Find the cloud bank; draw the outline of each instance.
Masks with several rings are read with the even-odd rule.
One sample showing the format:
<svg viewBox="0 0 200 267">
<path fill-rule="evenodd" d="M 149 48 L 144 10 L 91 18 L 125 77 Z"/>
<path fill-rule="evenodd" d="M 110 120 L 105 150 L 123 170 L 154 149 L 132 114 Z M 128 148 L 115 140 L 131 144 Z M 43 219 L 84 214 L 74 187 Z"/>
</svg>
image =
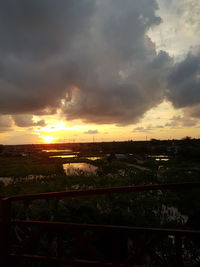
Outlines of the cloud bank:
<svg viewBox="0 0 200 267">
<path fill-rule="evenodd" d="M 185 108 L 198 105 L 200 98 L 199 89 L 199 56 L 190 55 L 181 63 L 174 65 L 173 61 L 165 51 L 156 52 L 155 45 L 147 35 L 149 29 L 161 23 L 161 19 L 156 15 L 157 5 L 156 0 L 82 0 L 78 1 L 70 0 L 36 0 L 27 2 L 27 0 L 9 0 L 0 2 L 0 96 L 0 115 L 11 115 L 16 125 L 21 126 L 34 126 L 30 119 L 32 115 L 53 114 L 59 111 L 66 120 L 81 119 L 86 122 L 99 123 L 112 123 L 123 125 L 134 123 L 148 110 L 161 102 L 167 96 L 177 108 Z M 43 125 L 44 121 L 40 121 L 37 125 Z"/>
</svg>

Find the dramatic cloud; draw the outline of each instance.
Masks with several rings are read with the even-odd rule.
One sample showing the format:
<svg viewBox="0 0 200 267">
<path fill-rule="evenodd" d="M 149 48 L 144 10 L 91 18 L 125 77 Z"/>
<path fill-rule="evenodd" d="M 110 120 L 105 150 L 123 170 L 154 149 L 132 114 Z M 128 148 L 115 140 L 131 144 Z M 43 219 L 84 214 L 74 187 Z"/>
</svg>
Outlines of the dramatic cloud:
<svg viewBox="0 0 200 267">
<path fill-rule="evenodd" d="M 91 31 L 88 39 L 84 45 L 86 50 L 81 56 L 85 66 L 85 71 L 84 79 L 76 83 L 76 88 L 72 94 L 71 102 L 67 101 L 64 109 L 67 119 L 73 119 L 80 118 L 84 121 L 88 122 L 103 123 L 116 123 L 122 125 L 136 122 L 144 112 L 160 102 L 163 98 L 163 90 L 165 83 L 165 76 L 171 63 L 169 56 L 164 52 L 156 54 L 154 45 L 145 33 L 152 26 L 160 22 L 160 19 L 155 16 L 154 12 L 156 8 L 155 1 L 151 1 L 151 5 L 145 1 L 100 1 L 97 11 L 93 20 L 93 31 Z M 80 56 L 81 46 L 74 48 L 72 54 Z"/>
<path fill-rule="evenodd" d="M 32 122 L 32 114 L 54 114 L 58 111 L 66 120 L 81 119 L 86 122 L 101 123 L 114 123 L 120 125 L 124 125 L 136 122 L 148 110 L 161 102 L 166 94 L 166 85 L 168 84 L 167 97 L 173 102 L 175 107 L 184 107 L 193 106 L 199 103 L 200 94 L 198 90 L 199 82 L 198 70 L 199 62 L 198 56 L 189 55 L 184 61 L 174 66 L 172 60 L 166 52 L 162 51 L 157 53 L 154 44 L 147 35 L 149 29 L 155 27 L 161 23 L 161 18 L 155 15 L 158 7 L 156 0 L 81 0 L 77 1 L 71 0 L 36 0 L 32 1 L 22 0 L 9 0 L 0 2 L 0 95 L 0 114 L 11 114 L 16 125 L 23 127 L 44 125 L 44 120 L 37 123 Z"/>
<path fill-rule="evenodd" d="M 79 1 L 69 0 L 59 0 L 59 3 L 53 0 L 41 0 L 30 1 L 22 0 L 16 1 L 14 0 L 0 1 L 0 55 L 1 59 L 0 66 L 0 91 L 1 95 L 0 102 L 0 113 L 52 113 L 59 107 L 61 98 L 65 96 L 70 82 L 73 62 L 68 57 L 70 48 L 69 47 L 78 41 L 78 36 L 84 35 L 84 31 L 88 28 L 89 19 L 94 6 L 93 1 L 83 0 Z"/>
<path fill-rule="evenodd" d="M 127 0 L 123 1 L 119 0 L 82 0 L 78 1 L 70 0 L 62 0 L 58 2 L 51 0 L 37 0 L 30 2 L 23 0 L 16 1 L 10 0 L 0 2 L 0 54 L 1 58 L 0 67 L 0 114 L 53 114 L 58 109 L 65 114 L 66 119 L 81 119 L 88 122 L 128 124 L 135 121 L 146 111 L 162 100 L 165 76 L 171 61 L 167 54 L 163 52 L 156 54 L 154 45 L 146 34 L 149 28 L 161 23 L 161 19 L 155 15 L 157 5 L 155 0 L 143 0 L 139 1 Z M 17 125 L 24 125 L 16 120 Z"/>
</svg>

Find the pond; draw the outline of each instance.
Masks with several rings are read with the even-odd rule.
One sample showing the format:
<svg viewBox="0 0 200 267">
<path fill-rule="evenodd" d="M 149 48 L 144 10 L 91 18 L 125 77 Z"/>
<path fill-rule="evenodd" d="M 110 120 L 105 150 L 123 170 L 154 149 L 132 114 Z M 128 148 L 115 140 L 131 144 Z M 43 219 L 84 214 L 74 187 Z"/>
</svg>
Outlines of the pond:
<svg viewBox="0 0 200 267">
<path fill-rule="evenodd" d="M 51 156 L 48 158 L 75 158 L 78 156 L 75 154 L 70 154 L 68 155 L 59 155 Z"/>
<path fill-rule="evenodd" d="M 88 159 L 93 161 L 98 160 L 104 158 L 102 157 L 85 157 Z"/>
<path fill-rule="evenodd" d="M 66 175 L 77 175 L 84 174 L 88 175 L 92 174 L 96 174 L 98 167 L 95 166 L 91 164 L 85 163 L 65 163 L 67 164 L 63 164 L 64 172 L 65 170 Z"/>
<path fill-rule="evenodd" d="M 59 153 L 67 152 L 68 153 L 73 151 L 70 149 L 62 149 L 64 150 L 60 149 L 53 149 L 51 150 L 42 150 L 42 152 L 53 153 L 57 153 L 61 152 Z"/>
<path fill-rule="evenodd" d="M 152 158 L 156 160 L 157 161 L 169 161 L 169 157 L 166 155 L 151 155 L 153 156 L 148 156 L 148 158 Z"/>
</svg>

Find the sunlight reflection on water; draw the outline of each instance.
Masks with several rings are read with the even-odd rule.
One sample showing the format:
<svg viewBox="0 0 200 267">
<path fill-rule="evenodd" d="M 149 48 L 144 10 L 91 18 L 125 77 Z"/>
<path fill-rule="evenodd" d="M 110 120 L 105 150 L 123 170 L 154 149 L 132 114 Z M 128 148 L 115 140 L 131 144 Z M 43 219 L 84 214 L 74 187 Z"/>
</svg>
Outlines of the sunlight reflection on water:
<svg viewBox="0 0 200 267">
<path fill-rule="evenodd" d="M 65 163 L 67 164 L 63 164 L 64 172 L 65 170 L 66 175 L 72 175 L 89 174 L 96 174 L 96 172 L 98 168 L 98 167 L 95 166 L 87 163 Z"/>
</svg>

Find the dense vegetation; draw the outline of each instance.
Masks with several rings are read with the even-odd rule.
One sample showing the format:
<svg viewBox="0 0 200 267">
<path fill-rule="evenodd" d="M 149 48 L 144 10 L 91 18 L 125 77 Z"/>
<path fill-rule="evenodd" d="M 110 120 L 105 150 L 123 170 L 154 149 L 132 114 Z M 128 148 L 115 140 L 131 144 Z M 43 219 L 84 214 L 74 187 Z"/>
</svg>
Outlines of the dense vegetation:
<svg viewBox="0 0 200 267">
<path fill-rule="evenodd" d="M 100 168 L 96 176 L 81 172 L 75 176 L 67 176 L 62 169 L 62 161 L 59 159 L 50 159 L 43 154 L 34 153 L 26 157 L 12 156 L 1 155 L 0 160 L 0 176 L 4 177 L 8 176 L 13 177 L 13 181 L 7 185 L 0 181 L 0 195 L 33 194 L 31 193 L 50 192 L 68 190 L 74 190 L 135 185 L 142 184 L 150 184 L 182 182 L 200 181 L 199 173 L 200 163 L 197 151 L 196 146 L 191 145 L 191 140 L 186 140 L 185 147 L 181 147 L 179 151 L 176 155 L 169 153 L 170 161 L 157 161 L 152 158 L 145 160 L 141 160 L 141 154 L 136 158 L 131 155 L 125 159 L 101 160 L 96 160 L 94 164 Z M 195 229 L 199 228 L 200 220 L 200 189 L 182 191 L 150 192 L 143 193 L 110 195 L 104 196 L 71 198 L 58 201 L 54 200 L 48 201 L 38 200 L 27 203 L 15 203 L 12 208 L 12 218 L 21 219 L 46 220 L 53 221 L 63 221 L 81 223 L 88 223 L 135 226 L 192 228 Z M 20 246 L 21 232 L 16 229 L 16 238 L 13 242 L 13 250 L 18 251 Z M 192 249 L 199 254 L 198 246 L 193 244 Z M 188 153 L 184 152 L 188 144 Z M 158 143 L 154 139 L 153 144 Z M 26 262 L 24 266 L 30 266 Z M 154 148 L 148 147 L 149 151 Z"/>
</svg>

